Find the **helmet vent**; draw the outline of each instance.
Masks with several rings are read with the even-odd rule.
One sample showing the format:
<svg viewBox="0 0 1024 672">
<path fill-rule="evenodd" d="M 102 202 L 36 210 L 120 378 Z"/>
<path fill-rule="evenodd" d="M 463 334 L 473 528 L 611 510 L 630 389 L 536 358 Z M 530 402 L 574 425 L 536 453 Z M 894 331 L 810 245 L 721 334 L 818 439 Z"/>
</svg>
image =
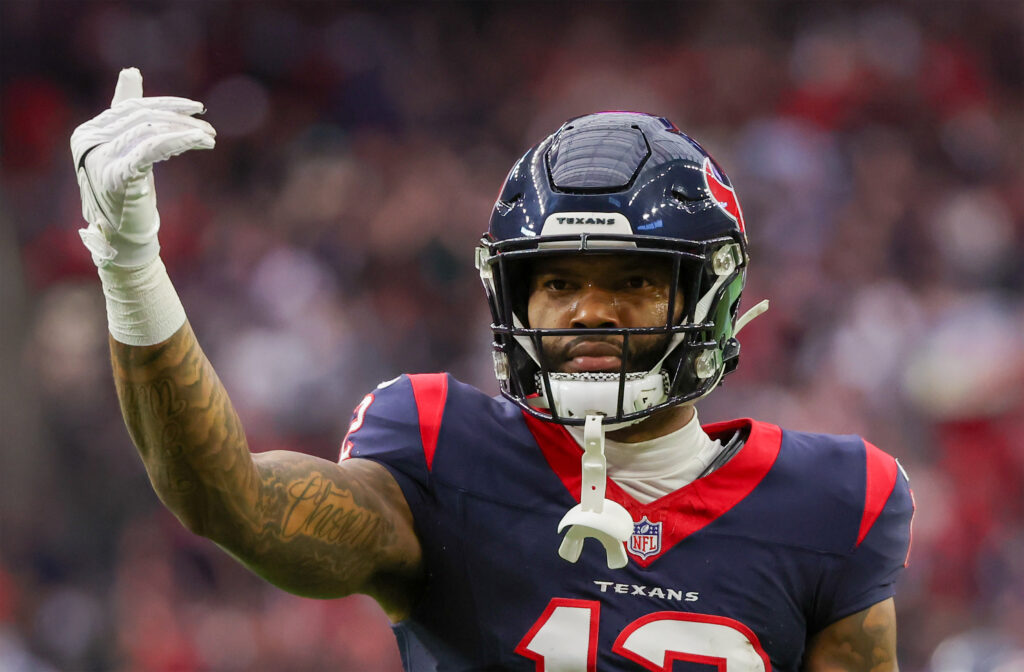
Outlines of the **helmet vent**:
<svg viewBox="0 0 1024 672">
<path fill-rule="evenodd" d="M 683 203 L 689 203 L 703 200 L 704 196 L 696 194 L 689 193 L 681 187 L 672 187 L 670 190 L 670 194 L 680 202 Z"/>
<path fill-rule="evenodd" d="M 506 201 L 500 199 L 496 202 L 495 207 L 500 214 L 504 215 L 511 211 L 519 201 L 523 199 L 523 194 L 521 192 L 516 194 Z"/>
<path fill-rule="evenodd" d="M 627 189 L 651 153 L 649 145 L 643 131 L 635 125 L 628 126 L 598 118 L 559 131 L 546 155 L 548 171 L 552 186 L 558 191 L 570 193 L 609 193 Z"/>
</svg>

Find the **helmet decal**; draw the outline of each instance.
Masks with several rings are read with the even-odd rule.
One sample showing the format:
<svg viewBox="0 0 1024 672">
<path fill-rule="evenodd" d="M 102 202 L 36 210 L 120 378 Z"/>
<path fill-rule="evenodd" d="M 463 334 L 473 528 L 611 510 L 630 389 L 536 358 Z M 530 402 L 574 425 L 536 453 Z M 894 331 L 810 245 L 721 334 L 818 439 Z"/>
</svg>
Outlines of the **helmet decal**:
<svg viewBox="0 0 1024 672">
<path fill-rule="evenodd" d="M 745 233 L 745 226 L 740 205 L 734 189 L 725 182 L 715 162 L 708 156 L 704 158 L 703 169 L 705 184 L 711 196 L 725 213 L 737 223 L 741 232 Z"/>
</svg>

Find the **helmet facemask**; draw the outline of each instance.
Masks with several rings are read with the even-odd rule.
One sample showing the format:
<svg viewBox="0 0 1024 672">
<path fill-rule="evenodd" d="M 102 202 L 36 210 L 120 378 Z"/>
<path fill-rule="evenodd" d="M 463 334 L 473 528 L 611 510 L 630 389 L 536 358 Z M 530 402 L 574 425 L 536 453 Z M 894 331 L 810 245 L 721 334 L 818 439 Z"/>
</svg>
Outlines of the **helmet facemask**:
<svg viewBox="0 0 1024 672">
<path fill-rule="evenodd" d="M 583 425 L 587 415 L 601 415 L 609 429 L 636 423 L 661 409 L 695 400 L 711 391 L 727 370 L 734 368 L 739 346 L 732 337 L 732 325 L 746 268 L 742 247 L 729 237 L 697 242 L 646 236 L 583 234 L 503 241 L 482 240 L 477 259 L 492 311 L 496 370 L 502 394 L 536 417 L 568 425 Z M 644 264 L 664 263 L 671 273 L 664 323 L 641 327 L 535 328 L 527 320 L 531 268 L 540 258 L 563 255 L 637 255 L 646 258 Z M 570 373 L 556 371 L 559 361 L 550 361 L 552 339 L 568 336 L 621 343 L 621 365 L 618 371 Z"/>
</svg>

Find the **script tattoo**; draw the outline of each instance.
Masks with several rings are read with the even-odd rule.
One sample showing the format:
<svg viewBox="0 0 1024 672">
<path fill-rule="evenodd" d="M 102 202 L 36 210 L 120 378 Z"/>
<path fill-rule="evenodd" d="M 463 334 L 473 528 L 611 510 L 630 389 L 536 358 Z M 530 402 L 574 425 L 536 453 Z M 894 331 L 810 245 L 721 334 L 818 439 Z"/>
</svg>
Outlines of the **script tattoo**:
<svg viewBox="0 0 1024 672">
<path fill-rule="evenodd" d="M 158 496 L 190 530 L 211 538 L 259 574 L 283 588 L 302 594 L 328 597 L 357 591 L 372 592 L 371 581 L 383 577 L 412 577 L 418 571 L 419 549 L 411 530 L 411 518 L 397 485 L 380 465 L 353 460 L 342 466 L 302 453 L 279 451 L 250 454 L 242 426 L 225 390 L 187 324 L 166 342 L 155 346 L 133 347 L 110 341 L 114 376 L 124 418 Z M 396 533 L 396 520 L 401 520 L 405 534 Z"/>
<path fill-rule="evenodd" d="M 307 480 L 295 483 L 289 489 L 289 496 L 294 500 L 286 513 L 282 526 L 282 538 L 290 539 L 301 533 L 332 543 L 347 541 L 357 545 L 376 535 L 387 534 L 387 530 L 383 520 L 363 509 L 355 508 L 352 493 L 338 490 L 332 483 L 317 474 Z M 313 508 L 304 515 L 294 515 L 302 502 L 313 502 Z"/>
</svg>

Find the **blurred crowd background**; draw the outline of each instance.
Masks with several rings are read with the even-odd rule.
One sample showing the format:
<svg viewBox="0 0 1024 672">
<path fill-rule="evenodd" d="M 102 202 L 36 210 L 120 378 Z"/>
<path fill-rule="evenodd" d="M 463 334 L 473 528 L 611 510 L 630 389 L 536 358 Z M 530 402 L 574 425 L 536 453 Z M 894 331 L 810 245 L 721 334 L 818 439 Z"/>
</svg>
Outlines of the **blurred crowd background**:
<svg viewBox="0 0 1024 672">
<path fill-rule="evenodd" d="M 261 582 L 205 540 L 191 536 L 158 503 L 123 426 L 109 372 L 103 302 L 98 279 L 75 230 L 84 224 L 67 140 L 75 126 L 107 107 L 120 67 L 139 66 L 149 95 L 180 95 L 204 101 L 219 137 L 216 150 L 177 158 L 156 168 L 164 257 L 201 342 L 231 393 L 255 451 L 286 447 L 334 459 L 355 403 L 378 382 L 405 372 L 447 370 L 493 394 L 487 310 L 470 256 L 506 172 L 523 151 L 569 117 L 606 108 L 661 113 L 704 144 L 732 176 L 744 208 L 753 256 L 745 306 L 770 297 L 773 308 L 744 332 L 742 365 L 700 409 L 704 422 L 749 415 L 796 429 L 859 433 L 898 457 L 910 475 L 918 506 L 910 565 L 897 594 L 901 667 L 906 672 L 1003 672 L 1024 670 L 1024 114 L 1024 2 L 814 2 L 357 4 L 218 1 L 128 3 L 13 0 L 0 3 L 0 178 L 0 443 L 0 670 L 130 670 L 134 671 L 399 670 L 398 655 L 384 615 L 362 596 L 327 602 L 294 598 Z"/>
</svg>

